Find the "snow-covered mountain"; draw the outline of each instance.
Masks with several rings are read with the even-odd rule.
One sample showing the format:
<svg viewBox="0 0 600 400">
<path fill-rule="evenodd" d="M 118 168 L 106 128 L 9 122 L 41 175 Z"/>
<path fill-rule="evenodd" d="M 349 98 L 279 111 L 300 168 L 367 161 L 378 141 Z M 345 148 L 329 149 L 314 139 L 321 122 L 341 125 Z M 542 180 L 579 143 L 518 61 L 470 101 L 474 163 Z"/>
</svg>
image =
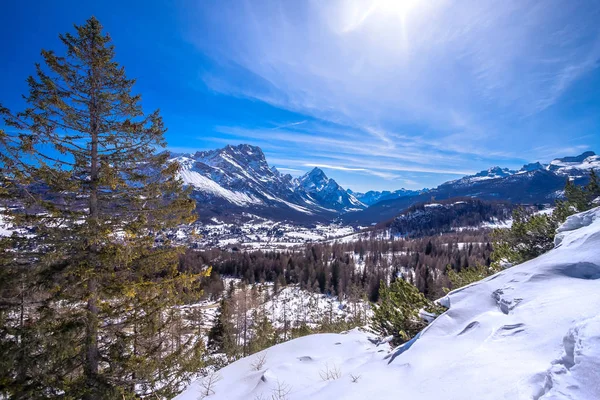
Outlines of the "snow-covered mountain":
<svg viewBox="0 0 600 400">
<path fill-rule="evenodd" d="M 465 177 L 453 182 L 469 183 L 483 180 L 503 178 L 517 174 L 524 174 L 530 172 L 542 170 L 550 171 L 563 176 L 578 177 L 582 176 L 591 169 L 596 169 L 600 168 L 600 156 L 596 155 L 593 151 L 588 151 L 576 156 L 558 158 L 554 159 L 550 163 L 545 165 L 539 162 L 530 163 L 525 165 L 519 170 L 511 170 L 507 168 L 502 168 L 497 166 L 470 176 Z"/>
<path fill-rule="evenodd" d="M 513 170 L 496 166 L 462 178 L 444 183 L 435 189 L 409 190 L 403 188 L 395 191 L 370 191 L 363 193 L 348 191 L 364 204 L 371 206 L 379 202 L 391 201 L 401 199 L 400 204 L 410 203 L 412 197 L 422 195 L 419 201 L 425 198 L 433 196 L 438 198 L 439 192 L 450 191 L 456 196 L 464 196 L 471 195 L 477 197 L 478 193 L 485 194 L 487 190 L 485 186 L 489 185 L 502 186 L 502 184 L 511 182 L 511 189 L 516 189 L 516 193 L 523 192 L 529 179 L 534 176 L 536 171 L 546 171 L 550 173 L 544 176 L 562 177 L 560 181 L 564 187 L 564 177 L 579 178 L 583 177 L 592 169 L 600 169 L 600 157 L 592 151 L 587 151 L 578 156 L 558 158 L 554 159 L 548 165 L 537 162 L 526 164 L 518 170 Z M 550 201 L 556 196 L 553 192 L 558 189 L 554 188 L 546 195 L 546 201 Z M 469 194 L 463 191 L 472 186 L 478 188 L 479 192 Z M 518 183 L 521 178 L 524 187 L 520 190 L 516 187 L 512 187 L 514 183 Z M 523 175 L 513 180 L 501 181 L 514 175 Z M 501 195 L 497 195 L 499 199 L 510 200 Z M 499 179 L 502 183 L 497 185 Z M 559 182 L 555 178 L 553 182 Z"/>
<path fill-rule="evenodd" d="M 385 343 L 378 345 L 373 335 L 357 330 L 341 334 L 310 335 L 281 344 L 237 361 L 217 372 L 209 399 L 215 400 L 268 399 L 361 400 L 366 398 L 382 400 L 403 398 L 427 400 L 502 399 L 530 399 L 541 400 L 562 399 L 595 400 L 600 398 L 600 254 L 600 207 L 571 217 L 560 229 L 555 242 L 555 249 L 537 258 L 450 293 L 439 301 L 450 308 L 411 341 L 393 350 Z M 193 382 L 176 400 L 194 400 L 201 397 L 203 379 Z M 265 361 L 257 368 L 256 359 L 263 355 Z"/>
<path fill-rule="evenodd" d="M 182 165 L 180 176 L 184 183 L 192 187 L 194 196 L 197 201 L 199 214 L 203 218 L 218 216 L 239 215 L 244 212 L 276 219 L 305 220 L 331 219 L 340 213 L 359 210 L 367 207 L 350 195 L 332 179 L 327 178 L 323 172 L 317 168 L 300 178 L 294 178 L 288 174 L 282 174 L 274 167 L 269 166 L 263 152 L 259 147 L 244 144 L 236 146 L 227 146 L 221 149 L 197 152 L 192 154 L 171 154 L 171 161 L 177 161 Z"/>
<path fill-rule="evenodd" d="M 172 160 L 177 160 L 183 167 L 180 175 L 184 182 L 192 187 L 201 219 L 239 217 L 245 212 L 274 220 L 286 220 L 310 223 L 332 220 L 339 217 L 348 223 L 369 224 L 376 223 L 393 218 L 412 204 L 460 197 L 472 197 L 490 200 L 501 200 L 516 203 L 551 203 L 561 195 L 566 179 L 573 179 L 578 184 L 585 184 L 590 168 L 600 168 L 600 157 L 592 152 L 586 152 L 578 156 L 558 158 L 545 165 L 539 162 L 527 164 L 518 170 L 495 167 L 455 180 L 444 183 L 433 189 L 413 190 L 401 189 L 394 191 L 369 191 L 365 193 L 355 193 L 340 186 L 335 180 L 329 178 L 318 167 L 298 178 L 282 173 L 268 163 L 260 147 L 243 144 L 210 151 L 201 151 L 191 154 L 172 154 Z"/>
<path fill-rule="evenodd" d="M 512 175 L 516 173 L 516 171 L 507 168 L 503 168 L 496 166 L 488 169 L 489 170 L 484 170 L 474 175 L 466 176 L 458 180 L 452 182 L 468 184 L 469 183 L 487 180 L 493 179 L 504 178 L 508 176 Z"/>
<path fill-rule="evenodd" d="M 583 171 L 586 171 L 592 169 L 600 169 L 600 156 L 595 154 L 593 151 L 583 152 L 580 156 L 559 158 L 553 160 L 546 167 L 546 169 L 560 174 L 572 176 L 581 175 Z"/>
<path fill-rule="evenodd" d="M 322 206 L 338 211 L 356 211 L 366 208 L 365 204 L 359 201 L 356 197 L 349 193 L 334 180 L 327 177 L 321 169 L 315 167 L 312 171 L 308 172 L 297 180 L 296 192 L 307 197 L 306 202 L 314 202 Z"/>
<path fill-rule="evenodd" d="M 590 151 L 574 157 L 557 158 L 548 164 L 538 162 L 527 164 L 518 170 L 512 170 L 507 168 L 495 167 L 459 179 L 446 182 L 433 189 L 418 195 L 386 200 L 380 200 L 361 212 L 350 213 L 343 216 L 344 221 L 355 223 L 375 223 L 392 218 L 413 204 L 429 202 L 434 197 L 437 201 L 459 197 L 470 197 L 488 200 L 500 200 L 518 204 L 552 203 L 561 196 L 567 179 L 571 179 L 577 184 L 581 185 L 587 183 L 590 169 L 600 169 L 600 156 Z"/>
<path fill-rule="evenodd" d="M 428 189 L 416 190 L 411 190 L 403 188 L 393 191 L 369 191 L 365 193 L 354 192 L 348 189 L 348 193 L 352 194 L 360 201 L 365 204 L 369 206 L 376 203 L 380 201 L 395 199 L 403 197 L 415 196 L 424 193 L 428 191 Z"/>
</svg>

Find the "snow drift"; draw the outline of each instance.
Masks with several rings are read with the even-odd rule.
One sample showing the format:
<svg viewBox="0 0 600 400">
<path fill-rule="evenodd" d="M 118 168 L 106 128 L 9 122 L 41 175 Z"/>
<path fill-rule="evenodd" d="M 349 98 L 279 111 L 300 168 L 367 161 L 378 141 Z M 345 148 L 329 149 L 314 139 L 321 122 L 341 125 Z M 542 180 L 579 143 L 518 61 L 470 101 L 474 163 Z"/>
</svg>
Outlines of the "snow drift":
<svg viewBox="0 0 600 400">
<path fill-rule="evenodd" d="M 442 301 L 451 307 L 408 345 L 391 350 L 386 343 L 377 347 L 369 334 L 356 330 L 343 334 L 312 335 L 275 346 L 265 351 L 267 360 L 258 371 L 252 368 L 257 355 L 240 360 L 219 371 L 220 379 L 208 399 L 272 399 L 277 387 L 287 387 L 286 399 L 449 399 L 533 399 L 538 400 L 561 399 L 600 400 L 600 207 L 572 216 L 559 230 L 556 240 L 556 248 L 542 256 L 450 293 Z M 194 400 L 199 399 L 202 387 L 200 380 L 190 385 L 177 399 Z"/>
</svg>

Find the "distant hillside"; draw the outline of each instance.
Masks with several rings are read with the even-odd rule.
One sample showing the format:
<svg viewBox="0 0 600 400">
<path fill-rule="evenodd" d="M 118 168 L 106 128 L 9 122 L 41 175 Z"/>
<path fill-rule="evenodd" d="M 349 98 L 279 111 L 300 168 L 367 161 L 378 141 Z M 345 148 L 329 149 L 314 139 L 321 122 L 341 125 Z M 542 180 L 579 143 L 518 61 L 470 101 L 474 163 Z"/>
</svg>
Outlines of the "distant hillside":
<svg viewBox="0 0 600 400">
<path fill-rule="evenodd" d="M 443 233 L 462 228 L 477 227 L 484 225 L 492 226 L 501 222 L 509 220 L 514 207 L 511 203 L 494 201 L 494 202 L 468 198 L 456 198 L 439 202 L 429 203 L 422 203 L 412 206 L 393 219 L 378 225 L 375 229 L 389 229 L 391 234 L 412 237 L 428 236 Z"/>
<path fill-rule="evenodd" d="M 600 169 L 600 157 L 592 152 L 586 152 L 578 156 L 558 158 L 546 165 L 539 163 L 533 163 L 525 165 L 517 171 L 496 167 L 456 180 L 450 181 L 419 195 L 380 201 L 372 205 L 365 210 L 346 214 L 342 218 L 346 223 L 367 224 L 372 224 L 392 218 L 413 204 L 445 200 L 457 197 L 467 197 L 488 200 L 505 201 L 516 204 L 553 204 L 556 199 L 561 197 L 567 179 L 571 179 L 577 184 L 583 185 L 587 182 L 590 169 Z"/>
</svg>

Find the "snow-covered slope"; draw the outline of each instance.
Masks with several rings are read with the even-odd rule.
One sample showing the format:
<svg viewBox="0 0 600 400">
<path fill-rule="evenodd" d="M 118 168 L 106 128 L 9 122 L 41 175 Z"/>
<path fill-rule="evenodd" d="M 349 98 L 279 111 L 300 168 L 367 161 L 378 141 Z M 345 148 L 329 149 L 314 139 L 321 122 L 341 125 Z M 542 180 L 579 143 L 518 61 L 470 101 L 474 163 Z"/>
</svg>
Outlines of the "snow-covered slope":
<svg viewBox="0 0 600 400">
<path fill-rule="evenodd" d="M 505 178 L 514 175 L 519 175 L 541 170 L 545 170 L 555 174 L 564 176 L 581 177 L 591 169 L 600 169 L 600 156 L 596 155 L 593 151 L 588 151 L 576 156 L 571 156 L 553 159 L 548 165 L 537 162 L 527 164 L 517 171 L 496 166 L 480 172 L 474 175 L 466 176 L 458 180 L 448 182 L 450 183 L 456 183 L 464 185 L 475 182 L 493 179 Z"/>
<path fill-rule="evenodd" d="M 561 399 L 600 400 L 600 250 L 600 207 L 569 218 L 559 231 L 555 249 L 538 258 L 506 270 L 479 282 L 452 292 L 441 301 L 451 308 L 436 320 L 414 340 L 399 348 L 390 351 L 386 344 L 377 347 L 366 333 L 355 330 L 345 334 L 312 335 L 266 349 L 266 362 L 258 371 L 251 368 L 256 355 L 238 361 L 219 371 L 220 380 L 214 387 L 214 393 L 207 399 L 272 399 L 278 388 L 283 388 L 288 400 L 307 399 L 420 399 L 424 400 L 507 399 L 533 399 L 538 400 Z M 202 389 L 201 380 L 194 383 L 177 398 L 181 400 L 197 400 Z"/>
<path fill-rule="evenodd" d="M 506 168 L 502 168 L 498 166 L 495 166 L 471 176 L 468 176 L 461 179 L 462 182 L 468 183 L 486 180 L 492 179 L 503 178 L 514 174 L 517 172 Z"/>
</svg>

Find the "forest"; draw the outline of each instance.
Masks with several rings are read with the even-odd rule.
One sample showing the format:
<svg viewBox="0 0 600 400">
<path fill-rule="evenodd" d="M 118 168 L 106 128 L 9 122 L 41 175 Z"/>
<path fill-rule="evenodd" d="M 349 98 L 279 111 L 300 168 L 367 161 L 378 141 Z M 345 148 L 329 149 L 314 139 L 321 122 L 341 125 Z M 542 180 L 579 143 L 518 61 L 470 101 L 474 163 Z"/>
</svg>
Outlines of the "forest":
<svg viewBox="0 0 600 400">
<path fill-rule="evenodd" d="M 237 251 L 217 249 L 199 250 L 188 250 L 180 259 L 180 270 L 187 272 L 198 272 L 211 265 L 214 288 L 205 287 L 205 294 L 217 293 L 223 289 L 216 274 L 240 278 L 249 284 L 265 282 L 274 282 L 277 288 L 289 284 L 298 284 L 301 288 L 314 292 L 343 298 L 352 291 L 358 290 L 371 301 L 376 303 L 381 280 L 388 282 L 398 277 L 403 277 L 416 286 L 427 298 L 434 299 L 443 294 L 443 287 L 452 287 L 446 276 L 447 268 L 459 271 L 470 266 L 490 265 L 492 249 L 488 230 L 465 230 L 465 231 L 414 239 L 398 238 L 391 240 L 373 238 L 346 243 L 321 243 L 311 244 L 300 250 L 283 252 Z"/>
</svg>

